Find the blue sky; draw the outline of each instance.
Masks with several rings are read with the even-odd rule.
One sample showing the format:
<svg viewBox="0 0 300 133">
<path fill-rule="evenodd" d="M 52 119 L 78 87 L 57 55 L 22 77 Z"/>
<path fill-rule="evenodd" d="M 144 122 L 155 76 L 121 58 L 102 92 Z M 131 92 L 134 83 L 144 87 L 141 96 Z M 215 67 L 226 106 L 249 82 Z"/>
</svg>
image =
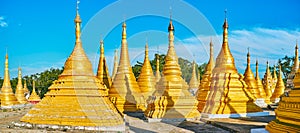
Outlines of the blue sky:
<svg viewBox="0 0 300 133">
<path fill-rule="evenodd" d="M 221 44 L 222 25 L 224 20 L 224 9 L 227 9 L 227 15 L 229 23 L 229 45 L 235 59 L 236 65 L 240 73 L 243 73 L 245 68 L 247 47 L 250 47 L 252 70 L 254 70 L 255 59 L 258 59 L 260 63 L 260 74 L 262 75 L 265 70 L 265 61 L 270 60 L 271 65 L 275 64 L 276 60 L 283 57 L 284 55 L 293 56 L 296 39 L 300 40 L 300 16 L 298 15 L 300 2 L 296 0 L 276 1 L 267 0 L 263 1 L 255 0 L 247 2 L 243 1 L 234 1 L 230 0 L 226 1 L 190 0 L 185 1 L 177 0 L 169 0 L 165 1 L 155 0 L 130 0 L 110 1 L 90 0 L 86 1 L 82 0 L 80 3 L 80 14 L 82 21 L 82 39 L 84 47 L 94 66 L 94 71 L 97 63 L 99 51 L 98 47 L 100 38 L 103 38 L 105 43 L 105 54 L 109 65 L 112 69 L 113 51 L 120 47 L 121 35 L 121 24 L 126 18 L 127 26 L 129 51 L 132 65 L 138 60 L 142 61 L 143 57 L 143 51 L 146 39 L 148 38 L 150 53 L 150 58 L 154 58 L 151 55 L 157 52 L 165 54 L 167 47 L 167 27 L 169 22 L 170 6 L 172 9 L 172 17 L 174 21 L 176 39 L 175 43 L 178 56 L 191 60 L 195 60 L 199 63 L 205 63 L 208 59 L 208 48 L 209 38 L 213 36 L 213 41 L 215 45 L 215 57 L 218 55 Z M 11 78 L 17 76 L 17 66 L 23 67 L 23 75 L 32 74 L 54 67 L 61 67 L 73 49 L 75 37 L 74 32 L 74 22 L 76 1 L 63 1 L 59 0 L 45 1 L 34 0 L 20 1 L 0 0 L 0 54 L 0 76 L 3 77 L 5 50 L 8 49 L 9 57 L 9 63 Z"/>
</svg>

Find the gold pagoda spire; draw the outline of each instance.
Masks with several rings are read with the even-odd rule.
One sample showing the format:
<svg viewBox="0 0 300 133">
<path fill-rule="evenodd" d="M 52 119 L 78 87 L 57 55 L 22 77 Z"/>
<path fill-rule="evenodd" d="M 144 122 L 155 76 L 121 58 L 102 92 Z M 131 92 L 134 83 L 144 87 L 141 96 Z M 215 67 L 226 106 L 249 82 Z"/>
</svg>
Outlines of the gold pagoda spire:
<svg viewBox="0 0 300 133">
<path fill-rule="evenodd" d="M 22 74 L 20 66 L 18 69 L 18 82 L 16 88 L 15 95 L 19 103 L 23 104 L 27 103 L 27 101 L 25 97 L 25 92 L 23 88 L 22 79 Z"/>
<path fill-rule="evenodd" d="M 14 105 L 20 104 L 14 94 L 11 87 L 9 72 L 8 63 L 8 55 L 6 51 L 5 62 L 4 78 L 3 82 L 0 95 L 1 103 L 1 108 L 13 108 Z"/>
<path fill-rule="evenodd" d="M 212 83 L 210 92 L 208 96 L 207 101 L 200 117 L 213 117 L 214 114 L 244 114 L 257 112 L 261 112 L 263 110 L 253 103 L 253 99 L 251 97 L 251 93 L 246 89 L 247 87 L 242 75 L 238 73 L 234 63 L 234 59 L 229 49 L 228 42 L 228 24 L 226 16 L 223 26 L 223 43 L 219 54 L 216 60 L 216 64 L 213 70 L 212 75 L 211 83 Z"/>
<path fill-rule="evenodd" d="M 199 88 L 196 94 L 196 95 L 198 102 L 198 111 L 202 112 L 203 109 L 206 103 L 208 96 L 208 95 L 210 92 L 211 81 L 212 73 L 214 66 L 214 55 L 212 39 L 210 41 L 210 55 L 209 60 L 206 66 L 205 71 L 205 72 L 199 86 Z"/>
<path fill-rule="evenodd" d="M 259 92 L 260 96 L 261 97 L 257 97 L 256 102 L 257 105 L 261 107 L 266 107 L 267 105 L 265 102 L 266 94 L 261 80 L 259 76 L 258 67 L 258 60 L 256 60 L 256 71 L 255 80 L 257 84 L 257 88 Z"/>
<path fill-rule="evenodd" d="M 100 54 L 99 63 L 98 65 L 97 76 L 100 80 L 100 81 L 104 82 L 104 83 L 108 89 L 109 87 L 110 89 L 111 83 L 112 85 L 111 79 L 109 75 L 108 67 L 106 63 L 106 59 L 104 55 L 104 43 L 102 39 L 100 42 Z"/>
<path fill-rule="evenodd" d="M 144 114 L 149 120 L 154 119 L 161 119 L 192 118 L 198 117 L 200 115 L 196 108 L 198 101 L 192 96 L 188 90 L 188 86 L 181 76 L 181 71 L 180 67 L 178 63 L 178 58 L 175 51 L 174 44 L 174 27 L 172 23 L 172 19 L 171 18 L 168 26 L 169 36 L 169 45 L 167 54 L 165 58 L 165 62 L 163 70 L 163 75 L 160 80 L 156 85 L 156 89 L 151 98 L 146 110 Z"/>
<path fill-rule="evenodd" d="M 267 60 L 267 65 L 266 70 L 263 81 L 263 85 L 265 90 L 266 95 L 265 102 L 268 104 L 272 102 L 270 102 L 270 98 L 272 95 L 272 89 L 271 91 L 272 84 L 272 80 L 273 82 L 272 78 L 269 68 L 269 64 Z"/>
<path fill-rule="evenodd" d="M 156 82 L 160 82 L 159 81 L 161 78 L 160 69 L 160 65 L 159 58 L 160 58 L 159 54 L 156 54 L 156 73 L 155 74 Z"/>
<path fill-rule="evenodd" d="M 274 91 L 270 99 L 272 101 L 270 102 L 277 103 L 278 103 L 280 99 L 280 96 L 284 93 L 285 87 L 282 77 L 281 65 L 279 65 L 279 67 L 278 80 Z M 275 70 L 275 67 L 274 68 Z"/>
<path fill-rule="evenodd" d="M 294 88 L 293 80 L 295 76 L 295 73 L 298 71 L 299 67 L 299 59 L 298 46 L 298 42 L 296 39 L 295 53 L 294 62 L 291 72 L 288 74 L 287 79 L 286 90 L 284 91 L 288 92 L 292 89 Z"/>
<path fill-rule="evenodd" d="M 33 85 L 31 94 L 29 98 L 28 99 L 29 102 L 33 104 L 36 104 L 41 101 L 40 97 L 38 96 L 35 90 L 35 81 L 33 81 L 32 85 Z"/>
<path fill-rule="evenodd" d="M 123 119 L 114 106 L 109 100 L 108 95 L 108 90 L 105 86 L 94 74 L 92 70 L 92 66 L 82 47 L 80 39 L 80 19 L 78 11 L 78 1 L 77 4 L 77 11 L 75 20 L 76 30 L 76 39 L 75 46 L 71 54 L 65 62 L 63 73 L 59 75 L 57 80 L 53 81 L 52 85 L 48 88 L 48 92 L 44 95 L 45 97 L 29 111 L 26 115 L 21 118 L 21 121 L 35 124 L 63 126 L 90 127 L 103 131 L 109 130 L 110 131 L 125 131 L 125 125 Z"/>
<path fill-rule="evenodd" d="M 112 81 L 113 81 L 115 76 L 117 72 L 118 66 L 118 50 L 116 49 L 114 53 L 114 66 L 112 76 Z"/>
<path fill-rule="evenodd" d="M 277 82 L 278 78 L 277 80 L 276 66 L 274 64 L 273 71 L 273 79 L 272 77 L 273 81 L 272 86 L 272 91 L 271 89 L 272 93 L 273 93 L 275 89 Z"/>
<path fill-rule="evenodd" d="M 196 91 L 197 91 L 199 84 L 196 74 L 196 65 L 195 61 L 193 61 L 192 66 L 192 76 L 189 83 L 189 90 L 194 96 Z"/>
<path fill-rule="evenodd" d="M 149 60 L 148 53 L 148 43 L 146 43 L 145 48 L 145 56 L 143 65 L 141 69 L 141 71 L 139 77 L 137 81 L 141 91 L 145 99 L 152 95 L 153 91 L 155 90 L 155 86 L 156 82 L 155 77 L 153 74 L 152 68 Z"/>
<path fill-rule="evenodd" d="M 26 79 L 25 79 L 23 87 L 23 91 L 25 92 L 25 98 L 28 99 L 30 95 L 30 93 L 27 87 Z"/>
<path fill-rule="evenodd" d="M 124 20 L 122 27 L 122 36 L 121 47 L 119 63 L 117 72 L 115 76 L 110 90 L 109 91 L 109 95 L 110 99 L 120 112 L 133 112 L 140 111 L 145 109 L 144 104 L 144 99 L 141 93 L 141 91 L 139 87 L 135 77 L 132 71 L 132 68 L 129 61 L 128 46 L 126 36 L 126 24 Z"/>
</svg>

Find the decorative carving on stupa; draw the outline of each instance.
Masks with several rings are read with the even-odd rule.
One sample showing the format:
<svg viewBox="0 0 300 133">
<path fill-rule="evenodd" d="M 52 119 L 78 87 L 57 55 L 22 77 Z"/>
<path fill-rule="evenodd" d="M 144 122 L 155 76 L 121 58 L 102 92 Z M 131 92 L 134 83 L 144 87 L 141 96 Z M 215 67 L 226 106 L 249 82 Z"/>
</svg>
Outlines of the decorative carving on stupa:
<svg viewBox="0 0 300 133">
<path fill-rule="evenodd" d="M 28 98 L 28 102 L 30 102 L 32 104 L 36 104 L 40 102 L 41 100 L 39 96 L 37 94 L 35 90 L 35 81 L 33 81 L 32 86 L 33 84 L 32 89 L 32 91 L 30 97 Z"/>
<path fill-rule="evenodd" d="M 257 84 L 257 88 L 259 92 L 261 97 L 259 97 L 257 98 L 255 103 L 259 106 L 262 107 L 266 107 L 267 105 L 265 102 L 266 94 L 261 80 L 259 76 L 258 67 L 258 60 L 256 60 L 256 72 L 255 79 Z"/>
<path fill-rule="evenodd" d="M 0 96 L 1 104 L 1 108 L 14 108 L 14 106 L 20 104 L 15 96 L 15 94 L 13 92 L 11 85 L 9 73 L 8 60 L 8 55 L 6 52 L 5 60 L 5 64 L 4 77 L 2 86 Z"/>
<path fill-rule="evenodd" d="M 276 119 L 272 121 L 266 126 L 266 130 L 267 130 L 271 133 L 284 132 L 288 132 L 290 133 L 295 132 L 295 133 L 300 131 L 300 113 L 299 109 L 300 105 L 300 90 L 299 92 L 300 86 L 300 70 L 299 68 L 295 75 L 295 77 L 293 81 L 294 85 L 294 89 L 290 90 L 288 95 L 282 96 L 277 108 L 275 111 Z"/>
<path fill-rule="evenodd" d="M 111 80 L 114 81 L 114 78 L 117 72 L 118 66 L 118 50 L 116 49 L 114 53 L 114 65 L 113 69 L 112 76 Z"/>
<path fill-rule="evenodd" d="M 110 87 L 112 83 L 109 73 L 108 69 L 108 65 L 107 65 L 105 56 L 104 55 L 104 43 L 102 39 L 100 42 L 100 54 L 98 67 L 97 74 L 97 78 L 105 84 L 107 88 L 111 88 Z"/>
<path fill-rule="evenodd" d="M 230 51 L 228 44 L 228 26 L 227 19 L 225 16 L 225 21 L 223 25 L 223 43 L 219 54 L 216 60 L 215 66 L 212 72 L 211 84 L 210 88 L 211 88 L 210 92 L 208 96 L 206 104 L 201 114 L 201 117 L 206 117 L 210 118 L 215 117 L 228 117 L 236 114 L 236 117 L 246 116 L 249 113 L 253 113 L 262 112 L 262 109 L 253 103 L 254 102 L 251 96 L 251 94 L 247 89 L 247 85 L 243 79 L 243 74 L 238 74 L 237 70 L 235 66 L 234 59 Z"/>
<path fill-rule="evenodd" d="M 155 74 L 156 82 L 159 82 L 160 78 L 161 80 L 160 66 L 159 58 L 160 58 L 159 54 L 156 54 L 156 70 Z"/>
<path fill-rule="evenodd" d="M 211 80 L 212 73 L 214 66 L 215 62 L 214 64 L 213 46 L 212 39 L 210 41 L 210 57 L 205 69 L 205 72 L 200 83 L 199 88 L 196 94 L 197 99 L 199 103 L 198 104 L 198 109 L 201 113 L 206 103 L 209 92 L 210 92 Z"/>
<path fill-rule="evenodd" d="M 279 71 L 278 75 L 277 82 L 275 89 L 271 97 L 270 98 L 271 102 L 276 103 L 278 103 L 280 99 L 281 95 L 282 95 L 284 94 L 285 86 L 282 78 L 281 65 L 279 65 Z M 274 68 L 275 70 L 275 67 Z"/>
<path fill-rule="evenodd" d="M 15 95 L 19 103 L 23 104 L 27 103 L 27 99 L 25 97 L 25 90 L 23 89 L 22 78 L 22 74 L 20 66 L 18 69 L 18 81 L 15 92 Z"/>
<path fill-rule="evenodd" d="M 153 74 L 152 67 L 149 60 L 148 51 L 148 44 L 146 44 L 145 49 L 145 56 L 143 66 L 142 65 L 141 71 L 139 77 L 137 81 L 140 88 L 141 92 L 146 100 L 148 97 L 152 95 L 153 91 L 155 90 L 156 80 L 154 75 Z"/>
<path fill-rule="evenodd" d="M 197 90 L 198 90 L 199 85 L 200 81 L 199 83 L 197 78 L 196 71 L 196 65 L 195 61 L 193 61 L 192 66 L 192 76 L 189 83 L 189 90 L 193 96 L 194 96 Z"/>
<path fill-rule="evenodd" d="M 156 89 L 151 98 L 146 110 L 144 114 L 148 119 L 148 121 L 155 121 L 163 119 L 180 119 L 200 117 L 197 108 L 198 101 L 192 96 L 188 90 L 188 86 L 181 76 L 181 69 L 178 63 L 178 58 L 175 51 L 174 44 L 174 27 L 170 18 L 169 28 L 168 26 L 169 36 L 169 45 L 167 54 L 165 58 L 165 63 L 163 69 L 163 74 L 160 80 L 156 85 Z"/>
<path fill-rule="evenodd" d="M 71 54 L 66 61 L 64 65 L 64 70 L 48 89 L 48 91 L 43 99 L 30 110 L 25 116 L 21 118 L 21 122 L 26 122 L 34 124 L 49 125 L 81 127 L 88 128 L 93 128 L 93 130 L 122 132 L 125 131 L 125 124 L 122 117 L 118 112 L 114 105 L 110 101 L 108 97 L 108 90 L 105 86 L 94 74 L 92 69 L 92 65 L 82 47 L 82 43 L 80 38 L 81 20 L 78 11 L 78 1 L 77 4 L 77 11 L 75 19 L 75 25 L 76 40 L 74 48 Z"/>
<path fill-rule="evenodd" d="M 117 72 L 115 76 L 110 90 L 109 91 L 109 95 L 110 99 L 120 112 L 132 112 L 141 111 L 145 109 L 145 105 L 144 99 L 138 84 L 134 75 L 132 71 L 132 66 L 131 68 L 130 61 L 128 51 L 127 37 L 126 32 L 126 25 L 125 20 L 122 26 L 122 36 L 121 47 L 119 63 Z"/>
<path fill-rule="evenodd" d="M 272 95 L 272 89 L 271 89 L 273 81 L 272 76 L 269 69 L 269 64 L 267 60 L 267 65 L 265 74 L 263 80 L 263 86 L 265 87 L 263 87 L 265 90 L 266 97 L 265 98 L 265 102 L 268 104 L 272 103 L 270 102 L 270 98 Z"/>
<path fill-rule="evenodd" d="M 298 71 L 299 67 L 299 60 L 298 47 L 298 43 L 296 39 L 295 53 L 294 62 L 294 63 L 290 73 L 289 73 L 287 77 L 286 88 L 285 92 L 289 92 L 290 90 L 294 88 L 293 80 L 295 76 L 295 73 Z"/>
</svg>

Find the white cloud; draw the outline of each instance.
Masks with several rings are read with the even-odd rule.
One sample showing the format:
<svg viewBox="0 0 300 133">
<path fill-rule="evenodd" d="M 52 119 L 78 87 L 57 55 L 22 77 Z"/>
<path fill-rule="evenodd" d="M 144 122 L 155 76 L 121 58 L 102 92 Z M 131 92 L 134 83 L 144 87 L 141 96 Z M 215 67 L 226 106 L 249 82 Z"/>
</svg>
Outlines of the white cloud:
<svg viewBox="0 0 300 133">
<path fill-rule="evenodd" d="M 3 16 L 0 16 L 0 27 L 7 27 L 8 25 Z"/>
</svg>

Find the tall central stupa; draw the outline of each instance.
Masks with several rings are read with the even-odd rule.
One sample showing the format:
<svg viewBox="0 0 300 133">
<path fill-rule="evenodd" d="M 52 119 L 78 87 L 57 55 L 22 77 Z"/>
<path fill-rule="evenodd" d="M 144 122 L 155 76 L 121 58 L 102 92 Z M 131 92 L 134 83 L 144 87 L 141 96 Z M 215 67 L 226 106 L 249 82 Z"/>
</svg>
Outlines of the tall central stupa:
<svg viewBox="0 0 300 133">
<path fill-rule="evenodd" d="M 109 131 L 125 131 L 125 124 L 122 117 L 114 106 L 109 100 L 108 95 L 108 90 L 100 80 L 94 76 L 91 63 L 84 51 L 82 47 L 82 43 L 80 37 L 80 30 L 81 20 L 78 11 L 78 3 L 77 6 L 77 11 L 75 20 L 76 36 L 76 41 L 75 46 L 71 54 L 66 61 L 64 66 L 64 70 L 48 89 L 49 90 L 45 97 L 28 112 L 25 116 L 21 118 L 21 122 L 26 122 L 34 124 L 49 125 L 90 127 L 94 130 Z"/>
<path fill-rule="evenodd" d="M 217 117 L 233 117 L 234 114 L 238 114 L 235 116 L 242 116 L 252 112 L 260 112 L 263 110 L 253 103 L 253 99 L 250 97 L 251 93 L 246 89 L 247 85 L 243 79 L 243 76 L 237 72 L 237 70 L 235 66 L 234 59 L 230 51 L 228 44 L 228 26 L 227 19 L 226 17 L 223 26 L 223 43 L 219 54 L 216 60 L 216 63 L 212 73 L 210 92 L 208 96 L 206 104 L 202 112 L 201 117 L 206 117 L 210 118 Z"/>
</svg>

